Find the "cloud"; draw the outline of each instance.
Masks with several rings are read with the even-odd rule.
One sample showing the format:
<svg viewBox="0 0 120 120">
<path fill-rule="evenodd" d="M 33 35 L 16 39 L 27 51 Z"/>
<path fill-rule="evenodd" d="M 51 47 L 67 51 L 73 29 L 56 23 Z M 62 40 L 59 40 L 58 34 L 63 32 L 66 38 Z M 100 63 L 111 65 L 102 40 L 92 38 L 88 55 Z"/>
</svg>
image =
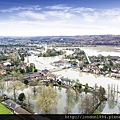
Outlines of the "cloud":
<svg viewBox="0 0 120 120">
<path fill-rule="evenodd" d="M 120 34 L 119 28 L 120 24 L 120 9 L 114 8 L 116 9 L 99 9 L 97 8 L 73 7 L 61 4 L 59 5 L 49 6 L 41 8 L 40 9 L 39 5 L 34 6 L 22 7 L 14 7 L 3 12 L 12 12 L 14 13 L 7 14 L 6 13 L 2 19 L 2 15 L 0 21 L 0 35 L 4 34 L 5 35 L 9 34 L 14 35 L 14 34 L 19 35 L 30 35 L 28 36 L 35 35 L 70 35 L 99 34 Z M 17 11 L 15 12 L 12 11 Z"/>
<path fill-rule="evenodd" d="M 120 9 L 118 8 L 114 9 L 106 9 L 102 11 L 103 16 L 104 15 L 111 16 L 120 16 Z"/>
<path fill-rule="evenodd" d="M 89 14 L 91 13 L 82 13 L 83 19 L 86 21 L 91 22 L 95 22 L 97 19 L 98 21 L 99 15 L 98 13 Z"/>
<path fill-rule="evenodd" d="M 63 19 L 68 19 L 72 17 L 73 15 L 74 17 L 74 15 L 68 12 L 60 11 L 44 11 L 44 14 L 49 17 L 53 17 L 57 18 L 55 17 Z"/>
<path fill-rule="evenodd" d="M 41 20 L 45 19 L 45 15 L 43 14 L 37 13 L 30 11 L 26 11 L 18 13 L 18 17 L 19 16 L 23 18 L 28 18 L 37 19 L 41 19 Z"/>
<path fill-rule="evenodd" d="M 42 9 L 38 6 L 40 5 L 33 5 L 35 6 L 23 7 L 14 7 L 7 9 L 1 9 L 0 12 L 4 12 L 2 13 L 9 12 L 17 11 L 24 10 L 40 10 Z"/>
<path fill-rule="evenodd" d="M 41 23 L 38 19 L 38 21 L 29 21 L 25 20 L 27 21 L 8 21 L 0 22 L 0 35 L 19 36 L 39 36 L 56 35 L 83 35 L 100 34 L 109 34 L 107 33 L 114 34 L 118 34 L 119 32 L 119 28 L 116 28 L 113 26 L 102 24 L 104 25 L 98 24 L 87 24 L 83 22 L 84 23 L 75 20 L 75 22 L 69 22 L 64 20 L 56 21 L 41 21 Z"/>
<path fill-rule="evenodd" d="M 91 8 L 79 7 L 75 8 L 73 8 L 72 11 L 75 12 L 79 13 L 86 12 L 94 12 L 95 9 Z"/>
<path fill-rule="evenodd" d="M 73 8 L 69 6 L 67 6 L 64 4 L 61 4 L 57 5 L 49 6 L 45 7 L 46 9 L 47 10 L 43 12 L 48 16 L 50 16 L 64 19 L 68 19 L 72 17 L 73 16 L 75 16 L 69 11 Z"/>
<path fill-rule="evenodd" d="M 60 4 L 58 5 L 48 6 L 44 8 L 55 10 L 66 10 L 66 11 L 72 8 L 73 7 L 69 7 L 64 4 Z"/>
</svg>

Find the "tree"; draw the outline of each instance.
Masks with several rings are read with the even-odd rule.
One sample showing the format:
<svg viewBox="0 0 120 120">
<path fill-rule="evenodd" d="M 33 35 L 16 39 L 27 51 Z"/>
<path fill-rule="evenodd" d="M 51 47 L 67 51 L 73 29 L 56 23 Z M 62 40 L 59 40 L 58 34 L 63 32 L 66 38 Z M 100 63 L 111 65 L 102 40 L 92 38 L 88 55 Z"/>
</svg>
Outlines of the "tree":
<svg viewBox="0 0 120 120">
<path fill-rule="evenodd" d="M 74 85 L 75 89 L 78 89 L 79 88 L 79 84 L 77 83 Z"/>
<path fill-rule="evenodd" d="M 108 69 L 108 65 L 104 65 L 103 70 L 103 71 L 107 71 Z"/>
<path fill-rule="evenodd" d="M 38 72 L 37 68 L 36 70 L 35 68 L 34 72 Z"/>
<path fill-rule="evenodd" d="M 111 67 L 112 65 L 113 67 L 113 63 L 111 59 L 109 62 Z"/>
<path fill-rule="evenodd" d="M 80 70 L 84 69 L 83 68 L 83 66 L 80 66 Z"/>
<path fill-rule="evenodd" d="M 23 74 L 24 72 L 25 74 L 25 70 L 21 68 L 19 70 L 21 71 L 19 72 Z"/>
<path fill-rule="evenodd" d="M 25 79 L 24 82 L 25 85 L 28 85 L 29 81 L 28 83 L 28 80 Z"/>
<path fill-rule="evenodd" d="M 2 80 L 0 82 L 0 89 L 2 93 L 3 96 L 3 92 L 5 88 L 5 82 L 6 81 Z"/>
<path fill-rule="evenodd" d="M 17 73 L 14 69 L 11 73 L 11 74 L 13 78 L 13 80 L 17 77 Z"/>
<path fill-rule="evenodd" d="M 109 66 L 109 72 L 111 72 L 111 66 Z"/>
<path fill-rule="evenodd" d="M 94 108 L 93 106 L 93 102 L 92 99 L 93 99 L 91 95 L 87 95 L 87 93 L 84 98 L 81 98 L 78 105 L 79 111 L 80 112 L 82 113 L 80 114 L 91 114 Z"/>
<path fill-rule="evenodd" d="M 31 92 L 28 92 L 26 97 L 25 102 L 26 102 L 29 107 L 30 105 L 30 101 L 32 94 L 31 96 Z"/>
<path fill-rule="evenodd" d="M 33 65 L 29 65 L 31 66 L 26 66 L 26 71 L 27 73 L 32 72 L 34 72 L 34 68 L 35 69 Z"/>
<path fill-rule="evenodd" d="M 107 93 L 108 97 L 107 96 L 108 105 L 109 109 L 113 109 L 117 104 L 117 100 L 115 100 L 119 98 L 116 98 L 119 96 L 117 95 L 116 94 L 115 85 L 111 84 L 111 86 L 109 83 L 108 88 L 108 95 Z"/>
<path fill-rule="evenodd" d="M 77 83 L 74 85 L 75 89 L 79 89 L 79 91 L 82 87 L 82 84 L 81 83 Z"/>
<path fill-rule="evenodd" d="M 28 66 L 26 66 L 26 73 L 29 73 L 30 71 L 30 67 Z"/>
<path fill-rule="evenodd" d="M 86 83 L 84 91 L 87 93 L 88 89 L 88 83 Z"/>
<path fill-rule="evenodd" d="M 105 89 L 101 86 L 100 85 L 98 92 L 100 102 L 101 100 L 102 102 L 105 98 L 105 93 L 106 93 Z"/>
<path fill-rule="evenodd" d="M 23 89 L 23 85 L 21 81 L 10 81 L 8 86 L 8 90 L 13 90 L 14 100 L 15 102 L 16 100 L 16 90 L 18 90 Z"/>
<path fill-rule="evenodd" d="M 37 91 L 36 87 L 34 85 L 33 89 L 34 97 Z"/>
<path fill-rule="evenodd" d="M 76 94 L 74 90 L 70 88 L 68 88 L 66 94 L 67 98 L 66 96 L 66 106 L 63 108 L 65 109 L 64 113 L 66 114 L 71 113 L 71 109 L 74 108 L 75 104 L 76 100 L 75 102 L 76 98 Z"/>
<path fill-rule="evenodd" d="M 26 99 L 25 94 L 24 93 L 20 93 L 18 97 L 18 100 L 22 102 Z"/>
<path fill-rule="evenodd" d="M 30 63 L 30 72 L 34 72 L 35 68 L 35 64 L 34 63 Z"/>
<path fill-rule="evenodd" d="M 20 73 L 19 69 L 17 72 L 17 80 L 24 82 L 23 81 L 24 75 Z"/>
<path fill-rule="evenodd" d="M 24 58 L 24 54 L 23 54 L 20 56 L 22 61 L 26 60 Z"/>
<path fill-rule="evenodd" d="M 63 83 L 60 81 L 56 82 L 60 85 Z"/>
<path fill-rule="evenodd" d="M 36 106 L 38 110 L 41 110 L 41 113 L 47 114 L 55 112 L 53 111 L 52 111 L 55 106 L 56 108 L 56 104 L 57 106 L 59 96 L 56 90 L 53 88 L 49 86 L 47 87 L 41 87 L 41 91 L 40 92 L 37 96 L 37 99 Z"/>
</svg>

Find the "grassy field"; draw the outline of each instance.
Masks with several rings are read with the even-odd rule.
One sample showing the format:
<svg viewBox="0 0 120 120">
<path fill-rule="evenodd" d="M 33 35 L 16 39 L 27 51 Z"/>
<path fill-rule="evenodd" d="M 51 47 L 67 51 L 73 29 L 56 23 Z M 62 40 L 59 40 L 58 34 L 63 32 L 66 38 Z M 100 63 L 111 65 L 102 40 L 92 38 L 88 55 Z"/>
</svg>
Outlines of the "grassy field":
<svg viewBox="0 0 120 120">
<path fill-rule="evenodd" d="M 11 114 L 11 110 L 10 110 L 2 104 L 0 102 L 0 114 Z"/>
<path fill-rule="evenodd" d="M 93 114 L 102 114 L 100 111 L 96 110 L 95 110 Z"/>
</svg>

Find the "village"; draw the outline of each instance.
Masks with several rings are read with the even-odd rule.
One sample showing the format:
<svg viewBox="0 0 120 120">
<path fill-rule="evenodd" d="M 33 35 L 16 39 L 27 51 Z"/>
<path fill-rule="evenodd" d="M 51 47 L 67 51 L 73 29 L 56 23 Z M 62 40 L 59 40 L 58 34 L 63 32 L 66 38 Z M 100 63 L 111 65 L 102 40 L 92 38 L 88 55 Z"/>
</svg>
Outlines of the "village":
<svg viewBox="0 0 120 120">
<path fill-rule="evenodd" d="M 39 47 L 34 45 L 34 46 L 29 45 L 31 46 L 23 47 L 19 46 L 17 47 L 13 45 L 13 47 L 9 46 L 0 48 L 0 75 L 1 83 L 0 88 L 2 92 L 1 93 L 1 104 L 5 105 L 8 108 L 14 112 L 11 113 L 20 114 L 35 114 L 34 112 L 30 110 L 25 106 L 23 104 L 21 107 L 20 100 L 16 100 L 15 89 L 13 85 L 14 91 L 14 98 L 10 98 L 5 94 L 4 93 L 5 82 L 15 81 L 19 81 L 25 85 L 28 85 L 33 87 L 33 93 L 36 94 L 37 90 L 36 86 L 40 84 L 49 86 L 51 84 L 54 86 L 60 86 L 67 89 L 72 88 L 73 90 L 77 90 L 76 89 L 80 92 L 85 92 L 85 93 L 93 91 L 96 89 L 88 85 L 88 83 L 84 84 L 81 84 L 78 80 L 74 80 L 74 81 L 68 78 L 66 78 L 61 75 L 56 75 L 55 72 L 70 69 L 75 70 L 81 72 L 89 73 L 98 75 L 99 76 L 112 77 L 118 79 L 120 78 L 120 57 L 118 56 L 105 56 L 101 55 L 95 56 L 88 56 L 84 51 L 79 48 L 67 48 L 59 51 L 58 48 L 49 47 L 45 45 Z M 46 68 L 42 69 L 37 69 L 35 63 L 31 63 L 29 59 L 30 56 L 37 56 L 38 58 L 43 57 L 48 57 L 61 56 L 60 60 L 55 61 L 53 60 L 50 64 L 52 67 L 52 69 Z M 93 106 L 95 106 L 96 107 L 91 110 L 85 111 L 91 113 L 92 113 L 96 110 L 94 110 L 101 102 L 101 101 L 106 100 L 108 99 L 104 96 L 105 92 L 104 88 L 100 87 L 99 89 L 95 90 L 95 93 L 101 91 L 102 91 L 100 97 L 97 98 L 99 102 Z M 71 54 L 66 54 L 67 51 L 71 51 Z M 38 61 L 42 64 L 43 64 L 44 61 Z M 23 102 L 22 98 L 21 102 Z"/>
</svg>

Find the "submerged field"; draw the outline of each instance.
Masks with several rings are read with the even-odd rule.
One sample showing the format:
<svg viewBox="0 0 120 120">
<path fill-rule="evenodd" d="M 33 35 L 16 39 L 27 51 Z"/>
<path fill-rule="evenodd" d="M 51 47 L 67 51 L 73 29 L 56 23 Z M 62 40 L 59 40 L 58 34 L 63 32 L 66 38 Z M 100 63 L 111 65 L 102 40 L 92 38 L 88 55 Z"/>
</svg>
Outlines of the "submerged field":
<svg viewBox="0 0 120 120">
<path fill-rule="evenodd" d="M 81 47 L 83 48 L 96 50 L 102 52 L 102 51 L 109 52 L 120 52 L 120 47 L 116 46 L 94 46 L 96 47 L 92 46 L 90 47 Z"/>
</svg>

